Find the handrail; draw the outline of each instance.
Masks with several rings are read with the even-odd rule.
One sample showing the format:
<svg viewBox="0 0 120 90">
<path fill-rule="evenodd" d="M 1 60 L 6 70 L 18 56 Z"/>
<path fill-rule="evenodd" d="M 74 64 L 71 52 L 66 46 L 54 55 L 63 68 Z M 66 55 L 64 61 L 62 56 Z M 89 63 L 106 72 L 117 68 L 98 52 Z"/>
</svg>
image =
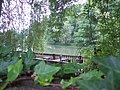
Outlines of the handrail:
<svg viewBox="0 0 120 90">
<path fill-rule="evenodd" d="M 41 57 L 41 55 L 46 56 L 48 56 L 48 58 L 53 60 L 58 59 L 66 58 L 66 60 L 71 61 L 71 60 L 75 60 L 80 63 L 83 63 L 83 57 L 82 56 L 70 55 L 59 54 L 55 54 L 43 53 L 38 53 L 34 52 L 34 54 L 35 54 L 37 58 Z M 43 56 L 43 58 L 44 58 L 44 57 Z M 52 58 L 49 58 L 50 57 Z"/>
</svg>

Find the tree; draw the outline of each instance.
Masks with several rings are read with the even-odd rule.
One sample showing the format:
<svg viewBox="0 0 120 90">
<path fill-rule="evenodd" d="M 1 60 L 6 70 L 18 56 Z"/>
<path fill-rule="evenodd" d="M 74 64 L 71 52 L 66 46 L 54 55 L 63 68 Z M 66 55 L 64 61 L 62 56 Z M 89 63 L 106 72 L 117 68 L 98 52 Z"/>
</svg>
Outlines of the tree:
<svg viewBox="0 0 120 90">
<path fill-rule="evenodd" d="M 33 49 L 33 51 L 40 51 L 38 52 L 42 51 L 40 52 L 44 51 L 45 42 L 45 38 L 47 30 L 47 19 L 41 22 L 35 21 L 32 26 L 32 27 L 29 32 L 27 39 L 28 42 L 27 43 L 28 47 Z"/>
</svg>

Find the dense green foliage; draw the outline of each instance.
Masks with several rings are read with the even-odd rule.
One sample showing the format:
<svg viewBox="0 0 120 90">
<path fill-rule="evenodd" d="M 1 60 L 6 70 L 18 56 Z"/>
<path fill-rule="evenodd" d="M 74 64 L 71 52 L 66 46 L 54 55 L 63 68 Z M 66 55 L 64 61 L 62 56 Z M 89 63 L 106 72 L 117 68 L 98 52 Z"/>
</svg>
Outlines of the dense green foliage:
<svg viewBox="0 0 120 90">
<path fill-rule="evenodd" d="M 120 48 L 120 29 L 119 31 L 120 25 L 119 26 L 120 18 L 120 14 L 119 12 L 120 8 L 120 4 L 119 0 L 103 1 L 105 0 L 88 0 L 88 2 L 87 3 L 82 5 L 78 4 L 79 5 L 73 5 L 69 6 L 70 2 L 69 0 L 59 2 L 55 0 L 54 1 L 50 1 L 50 6 L 51 14 L 47 20 L 44 16 L 43 20 L 42 21 L 39 15 L 37 15 L 37 20 L 33 21 L 28 30 L 24 30 L 23 29 L 21 33 L 16 32 L 16 30 L 10 30 L 2 32 L 0 32 L 0 42 L 4 44 L 9 44 L 13 45 L 15 50 L 19 48 L 25 52 L 27 48 L 31 48 L 35 51 L 39 51 L 37 52 L 44 51 L 45 42 L 46 43 L 58 44 L 71 45 L 76 45 L 80 48 L 83 55 L 91 56 L 95 55 L 105 57 L 103 56 L 107 56 L 112 55 L 117 56 L 120 51 L 119 46 Z M 41 9 L 38 8 L 40 5 L 35 3 L 34 10 L 36 12 Z M 64 6 L 69 2 L 68 6 L 64 10 Z M 42 11 L 38 12 L 41 13 L 41 12 Z"/>
<path fill-rule="evenodd" d="M 33 48 L 34 51 L 39 52 L 37 51 L 41 52 L 44 51 L 45 45 L 45 40 L 46 42 L 45 38 L 47 29 L 47 19 L 41 22 L 35 21 L 32 26 L 33 27 L 29 30 L 28 39 L 27 37 L 28 47 Z"/>
<path fill-rule="evenodd" d="M 120 4 L 119 0 L 114 0 L 116 1 L 110 0 L 112 1 L 96 0 L 89 0 L 86 5 L 75 5 L 69 8 L 67 8 L 57 15 L 58 16 L 54 15 L 51 18 L 52 21 L 58 21 L 57 19 L 61 19 L 59 23 L 60 24 L 56 24 L 59 22 L 56 22 L 57 23 L 51 26 L 55 26 L 49 31 L 50 33 L 50 38 L 51 36 L 50 42 L 55 43 L 65 44 L 65 42 L 65 41 L 67 42 L 66 44 L 70 44 L 73 43 L 78 46 L 82 48 L 81 50 L 84 55 L 86 54 L 86 50 L 87 51 L 87 55 L 91 56 L 95 55 L 104 57 L 105 56 L 114 55 L 114 56 L 118 55 L 120 51 L 119 46 L 120 48 L 120 29 L 119 31 L 120 25 L 119 26 L 120 18 L 120 14 L 119 12 L 120 8 Z M 69 36 L 68 36 L 69 40 L 66 40 L 68 39 L 64 37 L 68 35 L 68 34 L 69 32 Z M 65 31 L 65 27 L 67 26 L 67 31 Z"/>
<path fill-rule="evenodd" d="M 16 60 L 19 60 L 19 54 L 20 56 L 19 52 L 12 52 L 13 48 L 14 47 L 10 46 L 1 45 L 0 48 L 0 76 L 4 76 L 7 72 L 7 67 L 12 64 L 14 64 L 18 61 Z"/>
<path fill-rule="evenodd" d="M 16 79 L 19 75 L 19 74 L 23 73 L 21 74 L 25 74 L 28 70 L 32 70 L 31 67 L 32 66 L 34 66 L 37 62 L 38 61 L 33 61 L 34 55 L 31 51 L 32 50 L 27 50 L 29 51 L 25 53 L 23 52 L 14 51 L 14 47 L 13 49 L 12 46 L 1 45 L 0 48 L 0 78 L 2 83 L 0 83 L 0 90 L 3 90 L 7 85 L 8 84 Z M 7 80 L 4 79 L 7 78 Z"/>
<path fill-rule="evenodd" d="M 110 90 L 118 90 L 120 89 L 119 85 L 120 81 L 119 78 L 120 80 L 120 75 L 119 71 L 120 73 L 119 65 L 120 61 L 120 57 L 110 57 L 108 58 L 103 59 L 99 58 L 93 59 L 94 63 L 95 61 L 97 65 L 98 64 L 99 66 L 98 70 L 92 70 L 86 73 L 84 73 L 77 77 L 74 78 L 70 77 L 72 78 L 68 81 L 66 81 L 62 80 L 61 82 L 63 89 L 64 89 L 70 86 L 75 85 L 77 84 L 80 88 L 82 90 L 103 90 L 101 89 Z"/>
<path fill-rule="evenodd" d="M 71 0 L 49 0 L 51 15 L 49 15 L 49 18 L 45 18 L 45 16 L 41 19 L 40 15 L 42 12 L 41 8 L 39 8 L 41 4 L 35 2 L 33 6 L 33 10 L 36 14 L 36 18 L 31 18 L 30 28 L 20 31 L 22 32 L 16 32 L 20 30 L 10 29 L 12 30 L 7 30 L 2 27 L 3 31 L 0 31 L 0 84 L 2 84 L 2 88 L 0 89 L 4 89 L 8 84 L 16 79 L 21 73 L 24 74 L 30 70 L 34 70 L 36 74 L 35 81 L 41 85 L 46 86 L 50 84 L 54 78 L 54 75 L 58 76 L 62 78 L 66 75 L 71 75 L 70 79 L 67 81 L 63 79 L 61 80 L 61 84 L 64 90 L 68 87 L 76 85 L 80 87 L 81 90 L 120 90 L 119 82 L 120 84 L 120 57 L 118 57 L 120 53 L 120 0 L 88 0 L 85 4 L 71 5 Z M 61 65 L 49 65 L 44 62 L 34 61 L 33 59 L 35 56 L 32 51 L 39 52 L 44 52 L 45 47 L 45 43 L 67 45 L 71 45 L 79 47 L 79 53 L 85 57 L 84 63 L 81 65 L 76 62 L 72 62 L 67 64 Z M 77 73 L 80 73 L 81 69 L 85 72 L 79 75 L 81 76 L 75 77 L 71 76 Z M 7 78 L 6 81 L 3 77 Z M 98 58 L 92 58 L 96 56 Z M 39 62 L 39 64 L 36 63 Z"/>
<path fill-rule="evenodd" d="M 80 72 L 80 69 L 82 69 L 82 65 L 81 65 L 76 62 L 70 62 L 70 63 L 62 65 L 61 68 L 60 72 L 57 74 L 61 76 L 59 77 L 64 77 L 66 75 L 71 75 L 71 76 L 78 72 Z"/>
<path fill-rule="evenodd" d="M 108 90 L 119 90 L 120 88 L 119 84 L 120 82 L 119 78 L 120 79 L 119 75 L 120 77 L 120 75 L 119 71 L 120 73 L 119 65 L 120 61 L 120 57 L 108 57 L 110 58 L 102 59 L 95 59 L 94 61 L 100 65 L 99 68 L 99 70 L 103 72 L 104 74 L 104 78 L 101 80 L 102 79 L 98 80 L 100 79 L 96 80 L 98 79 L 83 80 L 78 81 L 78 83 L 81 87 L 82 90 L 99 90 L 103 89 Z"/>
<path fill-rule="evenodd" d="M 104 89 L 109 90 L 119 90 L 120 69 L 118 68 L 120 68 L 119 63 L 120 65 L 120 57 L 112 57 L 111 55 L 111 57 L 103 59 L 102 57 L 100 58 L 93 58 L 92 60 L 98 67 L 95 69 L 89 71 L 82 74 L 79 75 L 81 76 L 73 77 L 71 76 L 70 80 L 69 81 L 61 80 L 61 84 L 63 88 L 64 89 L 65 89 L 70 86 L 78 85 L 82 90 L 93 90 L 95 89 L 100 90 L 104 88 Z M 86 65 L 84 64 L 81 65 L 76 63 L 76 62 L 66 64 L 61 66 L 62 65 L 51 65 L 44 63 L 46 62 L 40 61 L 36 66 L 35 63 L 31 63 L 35 65 L 35 69 L 34 67 L 33 67 L 36 73 L 35 82 L 40 83 L 40 85 L 47 86 L 45 85 L 50 85 L 50 84 L 54 78 L 53 75 L 60 75 L 60 71 L 61 73 L 61 77 L 63 77 L 63 75 L 67 75 L 69 74 L 71 75 L 77 73 L 78 70 L 78 73 L 81 68 L 85 69 Z M 32 59 L 34 55 L 32 52 L 31 54 L 31 50 L 27 50 L 29 51 L 25 54 L 28 56 L 23 59 L 22 60 L 22 56 L 21 59 L 15 57 L 14 55 L 12 58 L 17 58 L 15 59 L 19 60 L 13 63 L 6 62 L 10 64 L 5 67 L 8 69 L 8 72 L 5 72 L 7 73 L 3 75 L 8 77 L 7 78 L 4 82 L 2 78 L 4 76 L 0 76 L 2 84 L 1 82 L 0 85 L 2 85 L 0 89 L 3 90 L 9 83 L 13 81 L 17 78 L 19 74 L 23 73 L 22 70 L 24 70 L 26 68 L 25 65 L 26 60 L 28 60 L 28 62 L 30 62 L 29 59 L 32 61 Z M 10 55 L 11 55 L 11 47 L 9 53 L 5 52 L 1 53 L 1 59 L 0 63 L 2 63 L 1 66 L 1 71 L 6 70 L 6 69 L 2 67 L 3 61 L 1 60 Z M 1 48 L 1 51 L 9 48 L 9 46 L 3 46 L 3 48 Z M 29 68 L 28 70 L 30 70 L 31 64 L 28 63 Z"/>
<path fill-rule="evenodd" d="M 7 67 L 8 69 L 7 80 L 0 86 L 0 90 L 4 90 L 7 85 L 8 84 L 13 81 L 16 80 L 16 79 L 21 72 L 23 68 L 22 60 L 17 61 L 15 64 L 12 64 Z"/>
</svg>

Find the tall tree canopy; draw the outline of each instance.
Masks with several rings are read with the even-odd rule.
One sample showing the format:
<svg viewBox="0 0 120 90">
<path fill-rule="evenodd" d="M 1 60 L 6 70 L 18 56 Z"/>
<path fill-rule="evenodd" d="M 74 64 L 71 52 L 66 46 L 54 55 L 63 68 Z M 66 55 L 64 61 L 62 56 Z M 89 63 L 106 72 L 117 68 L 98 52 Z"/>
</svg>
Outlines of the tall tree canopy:
<svg viewBox="0 0 120 90">
<path fill-rule="evenodd" d="M 13 30 L 18 32 L 16 33 L 21 33 L 21 31 L 29 30 L 28 31 L 26 35 L 26 31 L 24 35 L 23 33 L 24 39 L 22 40 L 26 40 L 30 37 L 36 33 L 39 33 L 35 35 L 40 36 L 40 32 L 45 31 L 45 32 L 48 30 L 49 35 L 46 36 L 51 38 L 48 40 L 62 43 L 67 43 L 75 42 L 76 44 L 77 45 L 86 49 L 87 48 L 89 49 L 90 53 L 97 55 L 100 53 L 101 56 L 115 54 L 113 55 L 117 55 L 120 51 L 119 46 L 120 48 L 120 29 L 119 31 L 120 25 L 120 1 L 118 0 L 88 0 L 86 4 L 82 5 L 72 5 L 76 2 L 81 1 L 79 0 L 29 0 L 23 0 L 25 1 L 19 0 L 11 0 L 13 1 L 8 0 L 4 0 L 4 3 L 1 3 L 3 7 L 2 8 L 0 27 L 1 33 L 4 33 L 5 37 L 7 37 L 6 31 L 9 30 Z M 41 23 L 47 18 L 47 25 Z M 40 25 L 44 25 L 42 26 L 45 27 L 45 30 L 39 28 Z M 38 29 L 36 26 L 36 31 L 34 25 L 38 25 Z M 38 38 L 35 40 L 39 40 Z M 70 35 L 67 34 L 69 33 Z"/>
</svg>

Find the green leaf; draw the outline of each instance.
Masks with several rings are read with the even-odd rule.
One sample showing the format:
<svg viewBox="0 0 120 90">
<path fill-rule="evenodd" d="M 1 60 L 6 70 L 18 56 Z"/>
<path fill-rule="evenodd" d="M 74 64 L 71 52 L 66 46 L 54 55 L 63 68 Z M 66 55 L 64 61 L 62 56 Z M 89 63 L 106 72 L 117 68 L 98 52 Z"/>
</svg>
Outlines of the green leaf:
<svg viewBox="0 0 120 90">
<path fill-rule="evenodd" d="M 30 67 L 36 63 L 38 61 L 33 60 L 33 59 L 35 56 L 32 51 L 31 49 L 27 49 L 29 50 L 27 52 L 22 54 L 22 57 L 25 67 L 24 66 L 25 70 L 30 70 Z"/>
<path fill-rule="evenodd" d="M 16 63 L 18 58 L 16 59 L 15 59 L 11 61 L 0 61 L 0 75 L 4 75 L 7 74 L 7 67 L 12 64 L 15 64 Z"/>
<path fill-rule="evenodd" d="M 12 65 L 8 66 L 8 70 L 7 79 L 9 81 L 14 81 L 18 76 L 22 70 L 23 68 L 22 60 L 19 60 L 18 62 Z"/>
<path fill-rule="evenodd" d="M 100 68 L 102 71 L 107 73 L 109 70 L 114 71 L 118 73 L 120 73 L 120 57 L 115 57 L 111 56 L 108 58 L 103 59 L 97 58 L 92 61 L 94 61 L 100 65 Z"/>
<path fill-rule="evenodd" d="M 60 83 L 61 83 L 63 89 L 66 89 L 67 87 L 75 85 L 76 81 L 80 79 L 79 77 L 74 77 L 76 78 L 71 77 L 69 81 L 65 81 L 62 79 Z"/>
<path fill-rule="evenodd" d="M 34 71 L 35 69 L 35 72 L 39 75 L 44 75 L 48 74 L 53 75 L 58 71 L 59 71 L 60 67 L 56 67 L 51 65 L 44 64 L 46 63 L 43 61 L 41 61 L 37 66 L 36 64 Z"/>
<path fill-rule="evenodd" d="M 120 80 L 120 66 L 119 68 L 120 60 L 119 61 L 120 57 L 110 57 L 105 59 L 100 59 L 94 60 L 99 66 L 100 64 L 100 68 L 99 69 L 104 72 L 105 76 L 105 78 L 103 79 L 99 79 L 99 76 L 100 74 L 97 75 L 97 74 L 93 73 L 94 71 L 89 72 L 91 73 L 86 73 L 88 74 L 84 76 L 84 73 L 83 76 L 79 76 L 83 78 L 83 80 L 76 81 L 78 82 L 76 83 L 80 86 L 81 90 L 120 90 L 120 84 L 119 86 Z M 95 76 L 95 77 L 91 77 L 91 75 L 94 76 Z M 96 76 L 98 76 L 98 78 L 96 78 Z M 96 74 L 94 75 L 92 74 Z M 84 79 L 85 78 L 87 79 Z"/>
<path fill-rule="evenodd" d="M 67 82 L 62 79 L 60 83 L 61 83 L 63 89 L 65 89 L 71 85 L 72 83 L 71 82 Z"/>
<path fill-rule="evenodd" d="M 93 80 L 81 80 L 77 81 L 77 83 L 81 90 L 111 90 L 109 89 L 104 88 L 105 84 L 104 85 L 103 81 Z"/>
<path fill-rule="evenodd" d="M 43 86 L 47 86 L 51 84 L 50 83 L 53 79 L 53 77 L 49 75 L 44 75 L 46 76 L 41 75 L 43 76 L 40 75 L 38 76 L 36 76 L 34 80 L 37 84 L 38 83 Z"/>
<path fill-rule="evenodd" d="M 119 80 L 116 82 L 114 81 L 114 78 L 115 77 L 112 72 L 109 72 L 109 74 L 106 76 L 106 78 L 102 80 L 96 80 L 95 79 L 93 80 L 91 79 L 91 80 L 79 80 L 79 81 L 77 81 L 77 83 L 81 87 L 81 90 L 119 90 L 120 89 L 119 85 L 120 81 Z M 117 83 L 118 83 L 118 84 Z M 117 85 L 116 84 L 117 84 Z"/>
<path fill-rule="evenodd" d="M 51 84 L 50 83 L 53 79 L 53 75 L 57 73 L 60 69 L 60 67 L 57 67 L 45 64 L 45 63 L 46 62 L 42 61 L 37 65 L 35 66 L 34 70 L 38 76 L 38 77 L 35 78 L 35 81 L 39 83 L 44 86 Z"/>
<path fill-rule="evenodd" d="M 1 84 L 0 85 L 0 90 L 5 90 L 6 86 L 7 88 L 8 82 L 9 81 L 6 81 Z"/>
<path fill-rule="evenodd" d="M 76 62 L 73 62 L 63 65 L 62 70 L 63 68 L 62 73 L 67 74 L 73 74 L 79 71 L 80 71 L 81 67 L 80 64 L 79 64 Z"/>
<path fill-rule="evenodd" d="M 2 55 L 3 57 L 10 53 L 12 51 L 13 47 L 12 46 L 0 45 L 0 56 L 1 54 L 0 59 Z"/>
<path fill-rule="evenodd" d="M 92 80 L 101 79 L 101 76 L 104 75 L 101 71 L 97 71 L 96 69 L 91 71 L 90 71 L 86 73 L 81 74 L 80 77 L 81 79 L 86 80 Z"/>
</svg>

